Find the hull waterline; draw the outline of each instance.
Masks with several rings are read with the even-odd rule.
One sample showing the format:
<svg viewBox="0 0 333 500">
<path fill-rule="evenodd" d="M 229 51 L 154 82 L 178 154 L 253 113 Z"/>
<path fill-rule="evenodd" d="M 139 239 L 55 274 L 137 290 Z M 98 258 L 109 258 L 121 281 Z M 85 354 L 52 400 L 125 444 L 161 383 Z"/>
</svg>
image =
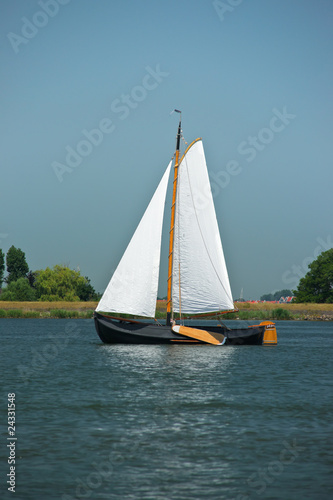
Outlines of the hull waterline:
<svg viewBox="0 0 333 500">
<path fill-rule="evenodd" d="M 110 318 L 95 312 L 94 314 L 95 328 L 101 340 L 107 344 L 115 344 L 115 343 L 128 344 L 202 344 L 203 342 L 185 337 L 172 331 L 171 327 L 152 323 L 139 322 L 115 319 Z M 222 334 L 226 336 L 226 340 L 225 345 L 262 345 L 265 331 L 265 326 L 261 325 L 250 327 L 235 329 L 229 329 L 223 326 L 213 326 L 205 327 L 192 324 L 193 328 L 210 330 L 210 332 Z"/>
</svg>

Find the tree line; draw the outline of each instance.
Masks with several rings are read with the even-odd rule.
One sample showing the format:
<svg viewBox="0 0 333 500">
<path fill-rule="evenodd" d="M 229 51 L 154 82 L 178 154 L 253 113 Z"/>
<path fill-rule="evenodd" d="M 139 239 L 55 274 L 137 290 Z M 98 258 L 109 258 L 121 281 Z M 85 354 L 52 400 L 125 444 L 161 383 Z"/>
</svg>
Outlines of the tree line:
<svg viewBox="0 0 333 500">
<path fill-rule="evenodd" d="M 32 301 L 36 300 L 47 301 L 78 301 L 99 300 L 100 295 L 96 293 L 90 282 L 90 278 L 81 276 L 80 271 L 75 271 L 64 265 L 55 265 L 51 270 L 48 266 L 45 270 L 30 271 L 26 260 L 25 253 L 20 249 L 13 246 L 8 250 L 6 257 L 0 248 L 0 300 L 9 301 Z M 300 281 L 297 289 L 292 291 L 296 302 L 333 303 L 333 248 L 321 253 L 316 260 L 309 264 L 309 271 Z M 274 294 L 272 299 L 270 294 L 260 298 L 264 300 L 278 300 Z M 290 290 L 281 290 L 276 294 L 289 295 Z M 5 270 L 5 262 L 8 275 L 4 278 Z M 6 285 L 3 289 L 2 283 Z"/>
<path fill-rule="evenodd" d="M 329 303 L 333 303 L 333 248 L 321 253 L 313 262 L 309 264 L 309 270 L 305 276 L 306 277 L 301 278 L 296 291 L 295 292 L 297 302 Z"/>
<path fill-rule="evenodd" d="M 321 253 L 314 261 L 309 264 L 309 270 L 305 276 L 300 279 L 297 289 L 292 291 L 288 290 L 281 290 L 273 294 L 266 294 L 261 297 L 261 300 L 271 301 L 272 300 L 279 300 L 281 296 L 294 296 L 294 302 L 301 303 L 333 303 L 333 248 Z"/>
<path fill-rule="evenodd" d="M 291 290 L 287 289 L 283 289 L 276 292 L 274 294 L 272 293 L 265 294 L 260 297 L 260 300 L 263 301 L 278 301 L 282 298 L 280 297 L 286 297 L 293 296 L 293 292 Z"/>
<path fill-rule="evenodd" d="M 11 246 L 6 255 L 0 248 L 0 300 L 6 301 L 80 301 L 99 300 L 100 296 L 93 288 L 88 277 L 81 276 L 80 271 L 75 271 L 64 265 L 55 265 L 52 269 L 48 267 L 44 270 L 31 271 L 28 266 L 24 252 L 19 248 Z M 5 278 L 5 270 L 8 272 Z"/>
</svg>

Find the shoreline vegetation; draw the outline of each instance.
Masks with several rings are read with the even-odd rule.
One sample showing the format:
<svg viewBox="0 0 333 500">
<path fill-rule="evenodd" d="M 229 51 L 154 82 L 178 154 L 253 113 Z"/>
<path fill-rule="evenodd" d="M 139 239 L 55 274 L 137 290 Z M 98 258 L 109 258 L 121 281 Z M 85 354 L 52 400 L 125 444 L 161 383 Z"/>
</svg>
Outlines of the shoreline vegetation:
<svg viewBox="0 0 333 500">
<path fill-rule="evenodd" d="M 333 321 L 333 304 L 297 303 L 280 304 L 264 303 L 253 303 L 241 302 L 234 305 L 240 310 L 235 313 L 222 314 L 222 319 L 247 320 L 257 320 L 262 321 L 266 320 Z M 0 301 L 0 318 L 45 318 L 91 319 L 98 302 L 93 301 L 87 302 L 67 302 L 63 301 L 59 302 L 26 302 Z M 166 300 L 157 300 L 156 319 L 166 319 Z M 213 315 L 210 317 L 206 316 L 201 319 L 213 319 L 218 318 Z"/>
</svg>

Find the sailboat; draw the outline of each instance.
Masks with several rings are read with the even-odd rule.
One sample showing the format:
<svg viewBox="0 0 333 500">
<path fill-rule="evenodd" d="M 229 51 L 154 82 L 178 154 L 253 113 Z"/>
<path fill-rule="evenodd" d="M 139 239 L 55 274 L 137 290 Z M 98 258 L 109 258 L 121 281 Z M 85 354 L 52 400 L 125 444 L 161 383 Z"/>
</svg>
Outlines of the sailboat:
<svg viewBox="0 0 333 500">
<path fill-rule="evenodd" d="M 181 157 L 180 150 L 182 135 L 180 110 L 175 110 L 180 116 L 176 141 L 176 151 L 166 170 L 94 313 L 95 326 L 100 339 L 106 343 L 162 344 L 207 344 L 218 345 L 239 344 L 263 344 L 267 331 L 274 342 L 275 325 L 270 322 L 234 329 L 225 326 L 221 320 L 213 326 L 201 326 L 201 322 L 193 319 L 185 325 L 185 316 L 192 315 L 199 317 L 209 314 L 220 318 L 219 314 L 235 310 L 209 180 L 202 140 L 198 138 L 188 146 Z M 169 240 L 167 291 L 167 317 L 164 325 L 155 319 L 161 252 L 162 229 L 168 182 L 173 165 L 172 201 Z"/>
</svg>

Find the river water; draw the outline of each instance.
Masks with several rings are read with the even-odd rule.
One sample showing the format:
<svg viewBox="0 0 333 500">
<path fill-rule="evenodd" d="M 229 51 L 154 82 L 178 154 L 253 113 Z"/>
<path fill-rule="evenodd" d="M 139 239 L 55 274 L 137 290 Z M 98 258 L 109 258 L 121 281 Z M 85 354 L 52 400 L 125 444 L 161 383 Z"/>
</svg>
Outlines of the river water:
<svg viewBox="0 0 333 500">
<path fill-rule="evenodd" d="M 303 499 L 324 500 L 333 498 L 332 397 L 333 322 L 277 322 L 278 346 L 160 345 L 156 346 L 104 345 L 97 336 L 92 320 L 68 320 L 0 319 L 1 350 L 1 434 L 0 465 L 1 474 L 0 498 L 22 500 L 123 499 L 166 500 L 237 499 Z M 9 437 L 7 425 L 7 394 L 15 395 L 15 432 Z M 10 478 L 15 485 L 15 494 L 8 490 Z M 15 458 L 14 469 L 10 470 L 9 458 Z M 227 321 L 228 325 L 235 326 L 237 322 Z"/>
</svg>

